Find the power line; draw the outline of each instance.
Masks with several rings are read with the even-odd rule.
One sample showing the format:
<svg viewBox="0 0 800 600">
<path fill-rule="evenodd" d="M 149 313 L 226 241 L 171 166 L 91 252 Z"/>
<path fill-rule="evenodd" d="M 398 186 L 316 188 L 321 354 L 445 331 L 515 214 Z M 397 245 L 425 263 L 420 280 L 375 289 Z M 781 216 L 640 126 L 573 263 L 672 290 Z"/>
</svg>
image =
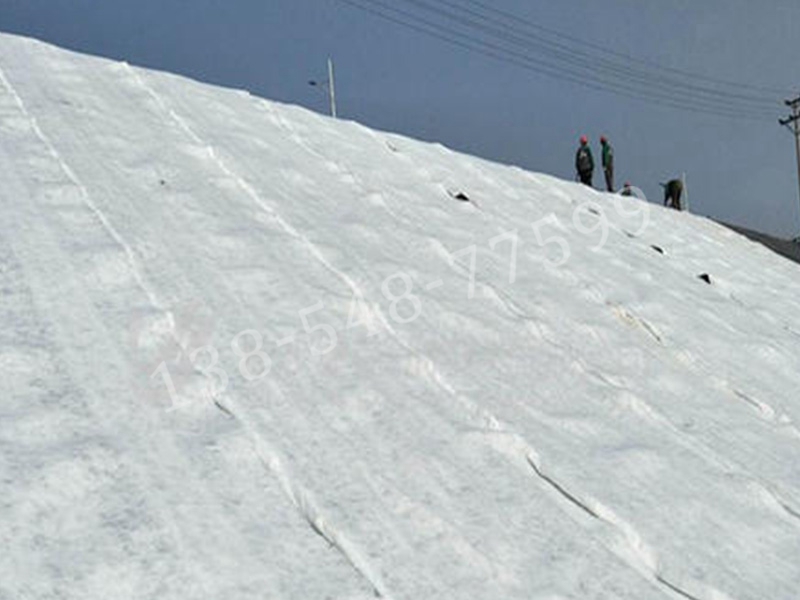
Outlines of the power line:
<svg viewBox="0 0 800 600">
<path fill-rule="evenodd" d="M 491 42 L 423 17 L 409 11 L 368 0 L 339 0 L 339 1 L 383 19 L 457 46 L 533 72 L 593 89 L 644 100 L 685 111 L 744 119 L 759 120 L 769 118 L 766 113 L 757 113 L 751 109 L 719 104 L 708 99 L 662 89 L 655 90 L 639 87 L 629 82 L 614 81 L 605 76 L 565 67 L 524 52 L 509 49 L 500 42 Z"/>
<path fill-rule="evenodd" d="M 651 101 L 658 104 L 695 112 L 750 119 L 769 118 L 765 113 L 758 114 L 738 108 L 720 107 L 704 98 L 698 99 L 686 94 L 679 94 L 662 90 L 653 91 L 615 82 L 596 75 L 567 69 L 532 57 L 528 54 L 520 53 L 490 42 L 465 36 L 463 32 L 446 27 L 403 10 L 374 3 L 365 5 L 366 0 L 340 0 L 345 3 L 395 23 L 426 34 L 460 47 L 558 79 L 569 81 L 590 88 Z"/>
<path fill-rule="evenodd" d="M 569 73 L 581 81 L 591 80 L 602 85 L 614 85 L 613 91 L 623 90 L 652 98 L 664 98 L 681 103 L 685 103 L 719 112 L 719 102 L 725 101 L 725 111 L 741 113 L 755 114 L 755 107 L 739 105 L 729 96 L 713 98 L 702 97 L 686 89 L 674 90 L 662 83 L 654 85 L 650 81 L 645 89 L 640 85 L 644 82 L 632 80 L 630 76 L 606 73 L 598 74 L 595 65 L 583 63 L 576 65 L 574 60 L 570 61 L 573 65 L 569 66 L 540 58 L 541 50 L 534 57 L 529 53 L 531 48 L 523 43 L 523 49 L 529 52 L 522 54 L 504 47 L 499 49 L 528 61 Z M 400 9 L 395 6 L 390 7 L 382 6 L 404 16 L 434 27 L 445 28 L 452 33 L 454 29 L 430 21 L 416 14 Z M 492 47 L 498 50 L 497 44 L 513 42 L 519 47 L 519 39 L 509 35 L 506 31 L 494 29 L 491 33 L 496 40 Z M 405 0 L 409 3 L 424 7 L 430 11 L 441 15 L 452 16 L 436 7 L 432 7 L 421 0 Z M 482 24 L 456 17 L 461 24 L 486 33 L 487 27 Z M 759 113 L 763 118 L 772 118 L 772 113 Z M 490 44 L 485 40 L 476 40 L 484 44 Z"/>
<path fill-rule="evenodd" d="M 421 9 L 459 23 L 464 26 L 478 30 L 528 49 L 534 48 L 547 55 L 584 69 L 597 70 L 634 82 L 645 83 L 652 86 L 669 89 L 673 86 L 679 86 L 684 92 L 689 91 L 699 97 L 729 102 L 733 100 L 756 108 L 759 104 L 762 109 L 775 104 L 773 96 L 756 95 L 739 91 L 721 90 L 712 85 L 692 83 L 688 81 L 682 81 L 673 75 L 662 75 L 634 66 L 605 58 L 606 50 L 590 53 L 556 41 L 549 40 L 514 23 L 508 23 L 491 15 L 470 9 L 450 0 L 439 0 L 435 5 L 421 0 L 404 0 L 409 4 L 415 5 Z M 451 10 L 442 9 L 441 5 L 449 6 Z"/>
<path fill-rule="evenodd" d="M 755 85 L 743 82 L 717 78 L 674 67 L 667 66 L 654 61 L 634 56 L 597 44 L 585 41 L 581 39 L 544 26 L 504 10 L 490 6 L 478 0 L 464 0 L 464 2 L 480 8 L 489 13 L 494 13 L 514 23 L 518 22 L 529 28 L 537 30 L 557 38 L 568 41 L 573 44 L 627 61 L 649 67 L 653 69 L 668 72 L 698 81 L 731 88 L 737 90 L 746 89 L 767 94 L 771 96 L 784 94 L 789 90 L 782 88 Z"/>
</svg>

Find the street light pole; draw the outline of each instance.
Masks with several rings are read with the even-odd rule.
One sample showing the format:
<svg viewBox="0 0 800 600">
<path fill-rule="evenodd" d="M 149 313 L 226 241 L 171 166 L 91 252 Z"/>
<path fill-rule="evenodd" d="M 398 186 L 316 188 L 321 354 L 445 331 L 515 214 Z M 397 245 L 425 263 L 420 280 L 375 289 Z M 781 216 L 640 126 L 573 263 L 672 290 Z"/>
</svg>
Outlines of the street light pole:
<svg viewBox="0 0 800 600">
<path fill-rule="evenodd" d="M 332 58 L 328 58 L 328 79 L 320 82 L 313 80 L 309 81 L 309 85 L 316 87 L 320 87 L 327 88 L 329 95 L 331 116 L 337 119 L 337 113 L 335 89 L 334 66 Z"/>
<path fill-rule="evenodd" d="M 329 82 L 329 86 L 331 111 L 331 115 L 333 118 L 337 118 L 336 98 L 335 89 L 334 67 L 332 58 L 329 57 L 328 60 Z"/>
</svg>

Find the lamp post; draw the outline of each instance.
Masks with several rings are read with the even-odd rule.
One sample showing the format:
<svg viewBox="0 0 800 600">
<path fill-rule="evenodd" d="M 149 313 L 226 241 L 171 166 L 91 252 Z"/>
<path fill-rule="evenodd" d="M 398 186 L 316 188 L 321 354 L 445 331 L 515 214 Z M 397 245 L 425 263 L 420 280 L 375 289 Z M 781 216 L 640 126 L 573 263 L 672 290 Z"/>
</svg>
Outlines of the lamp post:
<svg viewBox="0 0 800 600">
<path fill-rule="evenodd" d="M 314 80 L 308 81 L 310 86 L 326 88 L 329 93 L 331 117 L 337 118 L 336 96 L 335 91 L 335 87 L 334 66 L 332 58 L 328 58 L 328 79 L 320 82 Z"/>
</svg>

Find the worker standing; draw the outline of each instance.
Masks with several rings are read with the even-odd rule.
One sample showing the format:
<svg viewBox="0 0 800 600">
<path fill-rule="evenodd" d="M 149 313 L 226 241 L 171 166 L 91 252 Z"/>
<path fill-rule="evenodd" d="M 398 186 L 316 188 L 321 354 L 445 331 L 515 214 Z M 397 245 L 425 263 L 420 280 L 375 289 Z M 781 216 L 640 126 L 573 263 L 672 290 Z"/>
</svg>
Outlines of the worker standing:
<svg viewBox="0 0 800 600">
<path fill-rule="evenodd" d="M 576 153 L 575 165 L 578 176 L 582 183 L 591 187 L 594 168 L 594 162 L 591 150 L 588 144 L 588 137 L 584 135 L 580 137 L 580 146 Z"/>
<path fill-rule="evenodd" d="M 602 149 L 602 166 L 605 174 L 606 188 L 608 192 L 614 192 L 614 154 L 613 149 L 608 140 L 604 135 L 600 138 Z"/>
</svg>

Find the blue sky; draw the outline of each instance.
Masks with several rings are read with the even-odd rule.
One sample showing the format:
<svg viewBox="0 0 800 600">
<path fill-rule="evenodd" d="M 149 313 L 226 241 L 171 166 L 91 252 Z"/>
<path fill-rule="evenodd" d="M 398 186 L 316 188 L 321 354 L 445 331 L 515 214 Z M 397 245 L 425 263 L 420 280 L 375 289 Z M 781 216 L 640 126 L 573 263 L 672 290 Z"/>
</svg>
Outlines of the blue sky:
<svg viewBox="0 0 800 600">
<path fill-rule="evenodd" d="M 758 111 L 759 121 L 725 118 L 666 107 L 547 76 L 445 42 L 381 19 L 338 0 L 140 0 L 136 2 L 83 0 L 0 0 L 0 30 L 32 36 L 69 48 L 181 74 L 212 83 L 246 89 L 261 96 L 326 112 L 328 100 L 307 80 L 326 77 L 326 56 L 335 57 L 340 116 L 376 127 L 442 143 L 466 152 L 571 179 L 578 136 L 587 134 L 598 151 L 598 136 L 606 133 L 616 148 L 618 184 L 628 179 L 657 201 L 662 198 L 658 182 L 687 172 L 692 211 L 788 238 L 800 234 L 800 205 L 792 137 L 776 120 L 788 112 L 782 101 L 800 87 L 800 69 L 796 57 L 800 4 L 793 0 L 706 0 L 665 0 L 647 3 L 636 0 L 533 2 L 521 0 L 486 0 L 493 10 L 501 10 L 575 39 L 560 38 L 570 49 L 590 51 L 593 60 L 614 59 L 613 51 L 700 75 L 776 89 L 751 92 L 768 100 L 774 95 L 775 105 Z M 372 7 L 382 2 L 432 20 L 437 18 L 409 0 L 357 0 Z M 738 107 L 735 88 L 728 103 L 721 95 L 705 100 L 704 108 Z M 695 91 L 676 84 L 668 93 L 695 103 Z M 477 7 L 466 0 L 444 0 L 436 6 Z M 478 33 L 467 29 L 457 38 L 464 43 L 476 40 Z M 440 27 L 456 27 L 453 21 L 439 18 Z M 611 78 L 608 86 L 618 89 L 626 84 Z M 638 65 L 656 76 L 664 72 Z M 535 50 L 525 51 L 536 60 Z"/>
</svg>

